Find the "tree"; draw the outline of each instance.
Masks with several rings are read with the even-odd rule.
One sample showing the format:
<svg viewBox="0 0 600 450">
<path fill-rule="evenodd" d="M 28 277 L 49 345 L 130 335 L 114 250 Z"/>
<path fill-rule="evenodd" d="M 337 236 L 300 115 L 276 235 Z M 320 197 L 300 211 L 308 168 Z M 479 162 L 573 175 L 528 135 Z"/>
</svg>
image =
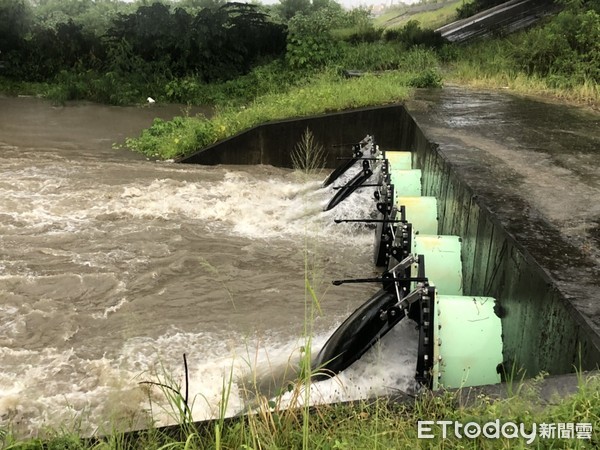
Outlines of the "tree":
<svg viewBox="0 0 600 450">
<path fill-rule="evenodd" d="M 184 9 L 191 14 L 195 15 L 203 9 L 217 9 L 225 4 L 227 2 L 224 0 L 180 0 L 177 5 L 179 7 Z"/>
<path fill-rule="evenodd" d="M 0 59 L 4 58 L 10 53 L 21 50 L 25 42 L 25 39 L 32 26 L 33 15 L 28 3 L 24 0 L 0 0 Z"/>
<path fill-rule="evenodd" d="M 170 64 L 172 54 L 182 54 L 181 50 L 178 46 L 178 42 L 187 32 L 186 28 L 191 21 L 187 13 L 182 10 L 175 16 L 171 14 L 170 6 L 156 2 L 149 6 L 140 6 L 133 14 L 119 14 L 113 22 L 113 25 L 107 34 L 109 38 L 109 44 L 125 40 L 131 45 L 133 53 L 139 56 L 145 61 L 157 63 L 162 62 Z M 182 25 L 184 29 L 177 28 Z"/>
<path fill-rule="evenodd" d="M 461 7 L 457 8 L 457 17 L 460 19 L 469 17 L 479 12 L 500 4 L 505 2 L 508 0 L 474 0 L 470 2 L 463 2 Z"/>
<path fill-rule="evenodd" d="M 308 14 L 312 10 L 312 5 L 310 0 L 280 0 L 277 10 L 278 13 L 283 20 L 287 22 L 298 13 Z"/>
<path fill-rule="evenodd" d="M 108 34 L 108 45 L 115 50 L 111 51 L 111 66 L 120 68 L 134 66 L 139 63 L 139 58 L 157 70 L 162 70 L 169 76 L 199 75 L 207 82 L 228 79 L 248 71 L 256 59 L 264 55 L 270 56 L 282 53 L 285 47 L 285 28 L 281 25 L 275 24 L 255 5 L 240 3 L 228 3 L 216 8 L 202 8 L 193 16 L 182 8 L 177 8 L 173 13 L 168 5 L 156 3 L 150 6 L 140 6 L 134 14 L 119 14 Z"/>
<path fill-rule="evenodd" d="M 191 39 L 193 51 L 199 71 L 207 82 L 218 80 L 228 79 L 248 71 L 255 60 L 262 56 L 270 56 L 281 54 L 285 48 L 285 28 L 268 20 L 268 16 L 255 5 L 243 3 L 227 3 L 216 10 L 204 9 L 197 14 L 192 24 Z"/>
</svg>

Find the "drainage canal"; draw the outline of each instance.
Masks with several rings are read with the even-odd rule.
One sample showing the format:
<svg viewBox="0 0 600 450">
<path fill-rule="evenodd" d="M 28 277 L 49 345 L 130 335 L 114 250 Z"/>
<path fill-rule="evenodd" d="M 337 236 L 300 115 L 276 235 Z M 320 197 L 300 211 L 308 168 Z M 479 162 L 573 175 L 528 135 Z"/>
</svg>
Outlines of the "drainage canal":
<svg viewBox="0 0 600 450">
<path fill-rule="evenodd" d="M 505 370 L 559 373 L 594 367 L 600 360 L 593 315 L 577 314 L 577 307 L 592 305 L 598 289 L 589 288 L 593 272 L 577 263 L 576 254 L 557 244 L 556 233 L 545 234 L 531 209 L 527 214 L 501 189 L 492 189 L 494 203 L 479 180 L 492 178 L 468 143 L 465 151 L 435 146 L 401 105 L 265 124 L 191 157 L 187 162 L 206 164 L 245 164 L 253 167 L 164 165 L 130 158 L 102 144 L 114 129 L 112 120 L 98 122 L 96 114 L 87 129 L 78 119 L 73 142 L 73 117 L 85 119 L 88 108 L 49 108 L 25 99 L 3 99 L 12 114 L 3 118 L 2 169 L 7 181 L 2 186 L 0 289 L 4 319 L 0 347 L 0 414 L 21 434 L 33 433 L 46 426 L 59 427 L 84 411 L 82 432 L 104 429 L 118 416 L 122 427 L 137 428 L 147 423 L 147 399 L 137 384 L 160 366 L 181 375 L 181 354 L 187 352 L 190 369 L 190 398 L 196 397 L 194 419 L 213 418 L 212 406 L 218 404 L 223 378 L 235 371 L 228 416 L 245 409 L 239 382 L 257 366 L 256 380 L 273 380 L 273 369 L 287 364 L 292 353 L 296 358 L 305 311 L 303 270 L 307 217 L 314 250 L 315 274 L 329 286 L 323 299 L 323 316 L 315 321 L 313 349 L 334 348 L 323 344 L 353 310 L 370 298 L 385 307 L 386 327 L 405 314 L 378 344 L 335 378 L 314 384 L 318 401 L 336 402 L 410 389 L 417 367 L 421 383 L 452 385 L 451 374 L 476 382 L 462 361 L 456 369 L 434 365 L 441 355 L 432 353 L 437 338 L 443 352 L 454 345 L 444 337 L 418 332 L 414 323 L 425 325 L 424 314 L 434 314 L 442 296 L 495 299 L 502 317 L 502 359 Z M 308 126 L 328 151 L 326 167 L 337 167 L 338 157 L 351 158 L 348 144 L 372 133 L 390 161 L 389 189 L 379 185 L 380 198 L 375 202 L 372 187 L 339 193 L 339 203 L 325 213 L 320 210 L 342 189 L 317 189 L 323 178 L 298 179 L 292 174 L 290 153 Z M 545 239 L 540 266 L 514 237 L 533 236 L 536 244 Z M 381 170 L 361 162 L 347 181 L 363 170 L 363 184 L 380 184 Z M 515 216 L 533 225 L 520 234 L 506 224 L 506 210 Z M 388 278 L 365 284 L 346 283 L 334 288 L 329 282 L 346 278 L 380 278 L 386 269 Z M 434 261 L 453 257 L 447 281 L 435 274 Z M 454 251 L 427 255 L 427 245 L 441 244 L 450 241 Z M 483 367 L 497 381 L 497 354 L 490 352 L 493 360 Z M 375 220 L 371 225 L 335 224 L 333 219 L 360 220 Z M 350 355 L 357 357 L 371 343 L 366 337 Z M 438 293 L 416 288 L 426 278 Z M 373 247 L 374 228 L 385 240 Z M 397 305 L 398 291 L 411 306 Z M 378 337 L 381 326 L 362 335 Z M 596 174 L 586 158 L 586 173 Z M 494 114 L 505 104 L 492 103 Z M 119 112 L 101 110 L 112 119 Z M 462 296 L 449 291 L 462 286 Z M 399 204 L 393 216 L 389 203 Z M 153 417 L 163 425 L 169 418 Z M 421 188 L 410 193 L 417 180 Z M 462 315 L 448 326 L 461 323 Z"/>
<path fill-rule="evenodd" d="M 461 172 L 463 166 L 474 172 L 482 169 L 475 166 L 455 163 L 431 141 L 404 107 L 397 105 L 266 124 L 193 155 L 182 162 L 206 164 L 266 164 L 291 167 L 290 153 L 307 127 L 328 150 L 327 166 L 333 168 L 339 165 L 339 158 L 356 158 L 342 143 L 356 142 L 368 134 L 374 135 L 390 161 L 390 184 L 394 194 L 379 193 L 395 199 L 397 212 L 379 211 L 378 230 L 395 228 L 392 251 L 404 251 L 404 258 L 391 256 L 386 268 L 391 281 L 383 282 L 384 288 L 395 290 L 399 269 L 409 280 L 424 275 L 437 289 L 437 296 L 430 298 L 429 311 L 421 308 L 418 314 L 441 314 L 443 323 L 428 334 L 429 342 L 420 342 L 420 346 L 429 346 L 429 361 L 420 363 L 422 381 L 431 385 L 482 384 L 500 381 L 502 373 L 524 376 L 534 376 L 543 371 L 552 374 L 572 373 L 576 368 L 595 369 L 600 361 L 600 340 L 588 321 L 566 296 L 546 269 L 533 259 L 527 247 L 504 228 L 500 218 L 481 200 L 466 181 L 467 173 Z M 362 162 L 357 168 L 365 173 L 357 179 L 347 179 L 353 183 L 378 184 L 377 174 L 368 177 Z M 402 249 L 398 242 L 408 224 L 409 249 Z M 410 254 L 425 255 L 424 273 L 419 261 L 405 260 Z M 370 300 L 387 306 L 392 301 L 382 293 Z M 546 243 L 549 253 L 558 254 L 561 247 L 555 241 Z M 485 333 L 488 344 L 476 349 L 473 342 L 481 343 L 476 333 Z M 412 293 L 418 281 L 411 281 L 406 288 Z M 468 347 L 458 345 L 454 338 L 469 342 Z M 406 313 L 416 318 L 417 312 L 411 307 Z M 442 273 L 447 266 L 453 268 L 446 274 Z M 364 219 L 348 216 L 343 219 Z M 404 150 L 395 154 L 389 150 Z M 323 357 L 316 362 L 323 364 Z"/>
</svg>

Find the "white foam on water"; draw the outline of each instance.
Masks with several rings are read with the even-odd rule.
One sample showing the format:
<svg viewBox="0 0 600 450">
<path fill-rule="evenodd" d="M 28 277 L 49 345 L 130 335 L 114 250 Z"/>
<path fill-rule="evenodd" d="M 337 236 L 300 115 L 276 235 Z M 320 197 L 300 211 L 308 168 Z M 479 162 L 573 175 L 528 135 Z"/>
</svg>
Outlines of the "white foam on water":
<svg viewBox="0 0 600 450">
<path fill-rule="evenodd" d="M 287 177 L 266 180 L 257 178 L 245 172 L 227 172 L 222 181 L 215 183 L 174 182 L 170 180 L 154 180 L 146 190 L 127 188 L 118 201 L 107 205 L 104 213 L 110 212 L 148 219 L 155 218 L 167 219 L 177 216 L 199 221 L 213 228 L 227 229 L 237 235 L 254 238 L 294 238 L 316 233 L 327 234 L 332 240 L 347 239 L 349 231 L 360 236 L 362 228 L 356 225 L 339 226 L 333 223 L 333 219 L 350 215 L 364 217 L 373 206 L 372 192 L 367 195 L 363 192 L 359 192 L 340 204 L 335 210 L 323 213 L 323 207 L 335 193 L 332 188 L 320 188 L 321 180 L 307 182 L 303 180 L 294 181 L 298 176 L 292 173 Z"/>
<path fill-rule="evenodd" d="M 185 375 L 181 358 L 185 349 L 201 347 L 201 354 L 188 353 L 189 403 L 192 407 L 194 421 L 218 418 L 222 413 L 227 417 L 251 411 L 255 404 L 257 394 L 273 398 L 281 408 L 301 406 L 306 396 L 288 392 L 284 389 L 288 383 L 296 380 L 306 340 L 302 335 L 293 340 L 282 340 L 276 336 L 232 337 L 228 340 L 220 339 L 210 342 L 216 337 L 206 334 L 175 333 L 155 341 L 135 340 L 126 353 L 138 356 L 134 364 L 135 369 L 148 368 L 139 379 L 163 383 L 167 374 L 183 395 L 185 391 Z M 413 390 L 417 351 L 415 343 L 418 334 L 413 323 L 407 319 L 399 324 L 352 366 L 334 377 L 310 385 L 310 404 L 318 404 L 340 402 L 361 399 Z M 175 423 L 176 413 L 164 400 L 160 408 L 154 411 L 154 419 L 163 425 Z M 312 338 L 313 358 L 328 338 L 328 334 L 320 334 Z M 156 346 L 154 354 L 139 347 Z M 160 393 L 155 389 L 155 401 L 160 404 Z"/>
<path fill-rule="evenodd" d="M 255 389 L 265 389 L 272 395 L 287 382 L 295 379 L 305 340 L 301 336 L 295 339 L 277 336 L 226 336 L 207 333 L 187 333 L 174 331 L 156 339 L 137 337 L 127 341 L 117 358 L 86 359 L 72 351 L 57 351 L 51 348 L 35 351 L 0 349 L 0 359 L 11 362 L 0 373 L 0 418 L 22 428 L 21 433 L 35 433 L 46 425 L 74 427 L 83 420 L 83 432 L 112 429 L 115 418 L 122 418 L 132 428 L 148 425 L 151 416 L 157 425 L 177 423 L 177 411 L 165 397 L 165 392 L 157 384 L 167 384 L 185 392 L 186 382 L 181 355 L 187 352 L 189 387 L 189 400 L 195 421 L 219 417 L 222 407 L 229 418 L 253 407 Z M 365 398 L 408 389 L 414 374 L 415 349 L 407 345 L 415 340 L 414 325 L 401 323 L 351 367 L 332 379 L 312 384 L 309 398 L 312 404 L 337 402 Z M 312 344 L 315 354 L 327 339 L 328 333 L 314 336 Z M 291 394 L 283 394 L 278 401 L 281 407 L 294 406 Z M 222 405 L 224 390 L 227 397 L 227 405 Z"/>
<path fill-rule="evenodd" d="M 5 426 L 10 424 L 19 435 L 36 435 L 47 426 L 54 427 L 64 426 L 68 430 L 79 431 L 79 426 L 83 421 L 83 431 L 89 433 L 93 432 L 98 418 L 107 417 L 114 411 L 123 414 L 124 404 L 137 398 L 135 406 L 139 410 L 141 396 L 135 383 L 131 383 L 134 374 L 127 374 L 108 359 L 87 360 L 79 357 L 72 351 L 57 351 L 51 347 L 40 351 L 14 350 L 0 347 L 0 357 L 3 362 L 3 369 L 0 374 L 0 422 Z"/>
<path fill-rule="evenodd" d="M 95 319 L 107 319 L 109 315 L 109 314 L 117 312 L 122 307 L 129 302 L 126 297 L 123 297 L 115 304 L 111 306 L 105 308 L 103 312 L 101 313 L 93 313 L 91 316 Z"/>
<path fill-rule="evenodd" d="M 321 179 L 314 176 L 308 179 L 298 173 L 279 169 L 267 180 L 263 173 L 258 177 L 246 171 L 227 169 L 220 180 L 184 180 L 169 177 L 168 170 L 163 178 L 102 187 L 96 190 L 73 179 L 74 174 L 58 164 L 48 167 L 23 169 L 9 174 L 15 184 L 0 190 L 7 203 L 5 209 L 13 221 L 4 221 L 3 227 L 15 230 L 27 227 L 37 233 L 75 232 L 90 227 L 102 227 L 102 222 L 125 221 L 129 218 L 197 221 L 210 229 L 218 227 L 246 237 L 259 238 L 287 237 L 296 238 L 317 229 L 335 239 L 349 231 L 360 232 L 360 226 L 336 226 L 330 219 L 349 216 L 363 216 L 373 208 L 372 189 L 360 189 L 331 212 L 320 213 L 335 192 L 331 187 L 320 189 Z M 172 176 L 180 177 L 182 172 L 174 170 Z M 202 176 L 191 172 L 188 177 L 195 178 Z M 341 181 L 353 173 L 352 169 Z"/>
<path fill-rule="evenodd" d="M 114 276 L 115 260 L 141 267 L 154 258 L 169 256 L 169 245 L 149 240 L 142 251 L 127 246 L 127 234 L 151 234 L 153 229 L 176 233 L 183 226 L 268 242 L 277 239 L 297 240 L 311 238 L 328 245 L 352 247 L 356 252 L 372 252 L 373 230 L 355 223 L 334 224 L 333 219 L 357 219 L 374 217 L 373 188 L 360 189 L 331 211 L 321 211 L 336 192 L 332 187 L 321 188 L 322 177 L 307 178 L 283 169 L 268 169 L 268 176 L 234 168 L 213 169 L 205 180 L 203 168 L 176 168 L 157 164 L 152 179 L 126 179 L 111 183 L 98 178 L 84 166 L 53 163 L 6 171 L 11 183 L 0 182 L 0 200 L 3 210 L 0 233 L 13 240 L 14 255 L 23 247 L 32 252 L 22 261 L 3 261 L 0 279 L 11 304 L 3 305 L 0 344 L 0 424 L 12 423 L 24 434 L 35 434 L 46 425 L 74 427 L 83 424 L 85 432 L 104 431 L 117 421 L 130 429 L 147 425 L 150 415 L 162 425 L 176 421 L 156 384 L 139 385 L 140 381 L 157 382 L 167 377 L 183 386 L 185 382 L 181 355 L 186 352 L 189 364 L 190 395 L 195 420 L 218 417 L 223 387 L 232 389 L 225 415 L 236 415 L 253 404 L 244 392 L 256 382 L 262 391 L 273 393 L 297 367 L 304 338 L 276 335 L 247 337 L 233 334 L 186 332 L 174 328 L 157 337 L 139 336 L 126 339 L 119 348 L 110 348 L 110 356 L 86 356 L 85 346 L 74 349 L 56 348 L 78 334 L 75 300 L 90 297 L 90 286 L 98 286 L 91 304 L 84 306 L 86 314 L 103 323 L 127 309 L 134 300 L 126 284 Z M 313 403 L 349 400 L 405 388 L 414 374 L 414 335 L 403 329 L 402 323 L 352 367 L 333 379 L 315 384 L 310 396 Z M 36 267 L 36 252 L 65 264 L 70 261 L 92 273 L 52 273 L 56 268 Z M 28 329 L 30 325 L 51 319 L 63 325 L 53 338 Z M 71 244 L 79 233 L 84 240 L 99 244 L 83 251 Z M 327 339 L 328 332 L 314 336 L 312 347 L 316 352 Z M 343 184 L 356 172 L 355 168 L 334 184 Z M 153 274 L 140 276 L 140 285 Z M 124 236 L 112 246 L 115 235 Z M 51 239 L 53 245 L 45 246 L 45 238 Z M 158 285 L 159 296 L 166 287 Z M 21 344 L 29 350 L 12 348 Z M 262 290 L 276 292 L 276 286 Z M 340 321 L 346 317 L 327 318 Z M 152 395 L 152 412 L 148 396 Z"/>
<path fill-rule="evenodd" d="M 356 362 L 344 371 L 329 379 L 310 384 L 310 389 L 308 397 L 311 405 L 332 403 L 371 398 L 378 396 L 394 394 L 401 392 L 413 392 L 415 385 L 414 377 L 416 369 L 417 350 L 416 345 L 418 334 L 412 321 L 406 319 L 398 324 Z M 285 394 L 282 398 L 281 406 L 289 407 L 302 406 L 307 398 L 304 391 L 301 395 Z"/>
</svg>

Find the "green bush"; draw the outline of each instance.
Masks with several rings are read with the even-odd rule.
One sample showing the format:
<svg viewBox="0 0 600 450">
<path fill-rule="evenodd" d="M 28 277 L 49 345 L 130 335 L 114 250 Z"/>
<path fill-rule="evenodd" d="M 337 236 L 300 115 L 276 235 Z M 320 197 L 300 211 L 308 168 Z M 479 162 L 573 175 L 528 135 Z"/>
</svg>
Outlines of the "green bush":
<svg viewBox="0 0 600 450">
<path fill-rule="evenodd" d="M 288 34 L 286 52 L 286 61 L 292 69 L 317 69 L 331 63 L 336 60 L 340 52 L 338 40 L 334 38 L 331 32 L 332 24 L 329 16 L 316 12 L 309 15 L 299 14 L 295 15 L 290 21 L 288 25 Z"/>
<path fill-rule="evenodd" d="M 63 103 L 71 100 L 86 99 L 100 103 L 118 105 L 134 104 L 144 102 L 149 92 L 153 93 L 162 91 L 166 82 L 160 75 L 155 75 L 153 79 L 143 75 L 126 75 L 111 71 L 102 73 L 90 70 L 80 71 L 76 68 L 71 71 L 62 70 L 53 80 L 45 94 L 50 99 L 58 103 Z"/>
<path fill-rule="evenodd" d="M 417 72 L 433 68 L 438 69 L 439 65 L 438 57 L 434 51 L 423 47 L 414 47 L 410 49 L 406 49 L 401 45 L 391 42 L 378 42 L 369 44 L 365 43 L 352 46 L 348 45 L 343 46 L 344 50 L 337 63 L 341 68 L 368 71 L 376 71 L 399 70 L 410 73 Z"/>
<path fill-rule="evenodd" d="M 479 12 L 500 4 L 505 2 L 507 0 L 473 0 L 468 2 L 464 2 L 457 10 L 458 19 L 462 19 L 467 18 Z"/>
<path fill-rule="evenodd" d="M 355 45 L 362 43 L 374 43 L 380 41 L 383 34 L 383 30 L 375 27 L 371 24 L 370 26 L 360 27 L 351 27 L 332 30 L 332 34 L 335 38 Z"/>
<path fill-rule="evenodd" d="M 306 75 L 303 71 L 292 70 L 281 60 L 276 60 L 256 67 L 247 74 L 228 81 L 217 83 L 204 83 L 200 77 L 188 77 L 169 80 L 164 87 L 164 101 L 187 104 L 216 105 L 240 105 L 253 101 L 257 96 L 279 92 L 283 92 L 302 80 Z"/>
<path fill-rule="evenodd" d="M 410 20 L 402 28 L 397 28 L 387 29 L 383 35 L 384 39 L 389 42 L 396 42 L 401 44 L 408 48 L 415 46 L 424 46 L 434 48 L 439 48 L 446 42 L 439 33 L 429 29 L 422 29 L 419 22 L 415 20 Z"/>
<path fill-rule="evenodd" d="M 419 73 L 409 80 L 409 86 L 417 88 L 433 88 L 442 86 L 442 77 L 439 72 L 433 69 L 429 68 Z"/>
<path fill-rule="evenodd" d="M 356 45 L 345 45 L 343 55 L 338 63 L 345 68 L 368 71 L 393 70 L 399 68 L 406 55 L 406 51 L 403 47 L 395 44 L 380 42 L 374 43 L 363 43 Z"/>
<path fill-rule="evenodd" d="M 545 26 L 533 29 L 512 40 L 513 44 L 513 56 L 516 66 L 528 74 L 535 74 L 550 78 L 551 82 L 559 86 L 570 86 L 592 80 L 596 83 L 600 83 L 600 14 L 593 10 L 584 11 L 572 10 L 566 10 L 557 15 L 555 19 Z"/>
</svg>

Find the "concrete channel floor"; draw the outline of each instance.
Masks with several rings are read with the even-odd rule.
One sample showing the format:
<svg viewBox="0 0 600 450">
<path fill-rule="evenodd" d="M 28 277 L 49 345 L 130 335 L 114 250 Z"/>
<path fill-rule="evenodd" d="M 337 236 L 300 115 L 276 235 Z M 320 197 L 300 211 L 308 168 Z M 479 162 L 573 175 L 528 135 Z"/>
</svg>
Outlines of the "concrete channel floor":
<svg viewBox="0 0 600 450">
<path fill-rule="evenodd" d="M 438 144 L 440 150 L 507 230 L 541 266 L 549 277 L 574 307 L 575 313 L 595 331 L 597 346 L 600 342 L 600 114 L 585 109 L 493 91 L 477 91 L 455 86 L 436 90 L 422 90 L 407 104 L 407 108 L 429 140 Z"/>
</svg>

